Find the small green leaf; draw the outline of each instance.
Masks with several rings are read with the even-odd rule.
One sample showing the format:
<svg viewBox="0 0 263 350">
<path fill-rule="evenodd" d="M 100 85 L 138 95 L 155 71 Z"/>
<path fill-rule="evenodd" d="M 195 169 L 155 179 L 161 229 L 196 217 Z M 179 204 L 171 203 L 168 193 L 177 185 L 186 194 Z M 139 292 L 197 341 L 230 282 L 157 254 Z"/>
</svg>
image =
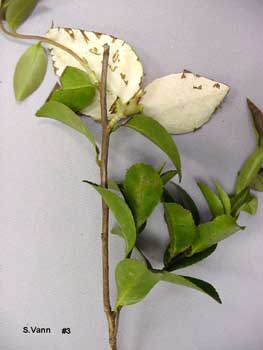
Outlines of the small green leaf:
<svg viewBox="0 0 263 350">
<path fill-rule="evenodd" d="M 164 186 L 165 185 L 171 180 L 171 179 L 177 175 L 177 171 L 175 170 L 169 170 L 171 171 L 167 171 L 162 174 L 161 173 L 161 178 Z"/>
<path fill-rule="evenodd" d="M 259 143 L 260 145 L 263 141 L 263 114 L 261 110 L 249 99 L 247 99 L 247 103 L 250 111 L 252 115 L 255 127 L 256 130 L 258 135 Z"/>
<path fill-rule="evenodd" d="M 175 274 L 164 271 L 163 271 L 161 275 L 161 280 L 167 282 L 175 284 L 180 285 L 194 289 L 195 289 L 206 294 L 212 298 L 216 301 L 221 304 L 222 303 L 220 298 L 215 288 L 210 284 L 206 282 L 199 279 L 194 278 L 185 276 L 175 275 Z"/>
<path fill-rule="evenodd" d="M 157 121 L 150 117 L 141 114 L 136 115 L 130 119 L 123 125 L 133 129 L 140 133 L 149 139 L 167 154 L 173 163 L 178 172 L 180 180 L 181 178 L 181 162 L 179 153 L 171 135 L 167 132 L 165 128 L 158 123 Z"/>
<path fill-rule="evenodd" d="M 165 165 L 166 167 L 166 161 L 165 161 L 159 166 L 160 167 L 155 170 L 159 173 L 157 174 L 160 174 L 161 176 L 162 170 L 163 172 Z"/>
<path fill-rule="evenodd" d="M 179 185 L 172 182 L 172 185 L 175 190 L 175 199 L 172 201 L 175 202 L 182 205 L 185 209 L 189 210 L 192 214 L 196 224 L 197 226 L 200 222 L 200 217 L 198 209 L 195 203 L 189 194 L 180 186 Z M 170 199 L 173 198 L 169 193 L 166 197 L 167 200 L 171 201 Z"/>
<path fill-rule="evenodd" d="M 250 185 L 260 170 L 263 163 L 263 145 L 259 146 L 256 151 L 251 155 L 249 157 L 245 162 L 237 177 L 236 184 L 236 193 L 240 192 Z"/>
<path fill-rule="evenodd" d="M 140 163 L 134 165 L 128 170 L 125 178 L 123 183 L 124 189 L 124 194 L 127 202 L 132 210 L 136 225 L 137 229 L 139 229 L 150 215 L 160 200 L 163 192 L 163 187 L 161 179 L 158 173 L 150 166 L 146 164 Z"/>
<path fill-rule="evenodd" d="M 198 185 L 206 200 L 213 216 L 214 217 L 216 217 L 224 214 L 224 208 L 222 203 L 218 196 L 210 189 L 211 188 L 204 183 L 200 182 L 199 181 Z"/>
<path fill-rule="evenodd" d="M 170 237 L 170 241 L 165 254 L 165 265 L 168 265 L 175 256 L 189 249 L 191 246 L 196 236 L 196 228 L 194 220 L 190 211 L 187 210 L 178 204 L 174 203 L 164 203 L 165 215 L 165 219 L 167 224 Z"/>
<path fill-rule="evenodd" d="M 11 30 L 15 31 L 30 15 L 33 11 L 36 6 L 38 1 L 36 0 L 12 0 L 9 4 L 7 9 L 5 18 Z"/>
<path fill-rule="evenodd" d="M 249 190 L 250 189 L 246 188 L 244 190 L 237 194 L 232 198 L 232 215 L 237 218 L 241 211 L 244 211 L 252 215 L 255 215 L 257 211 L 258 205 L 258 200 L 255 196 L 251 195 Z"/>
<path fill-rule="evenodd" d="M 83 122 L 81 120 L 77 114 L 76 114 L 68 107 L 59 102 L 54 101 L 50 101 L 45 104 L 37 111 L 36 116 L 41 117 L 47 117 L 61 122 L 81 133 L 86 136 L 91 143 L 94 147 L 98 155 L 99 152 L 93 135 Z"/>
<path fill-rule="evenodd" d="M 251 184 L 250 185 L 251 189 L 252 189 L 259 192 L 263 192 L 263 170 L 262 168 L 253 180 Z"/>
<path fill-rule="evenodd" d="M 229 196 L 221 186 L 215 181 L 214 180 L 214 184 L 216 188 L 218 195 L 223 205 L 224 209 L 224 213 L 228 215 L 231 215 L 231 202 Z"/>
<path fill-rule="evenodd" d="M 249 192 L 249 188 L 246 188 L 240 192 L 232 197 L 231 200 L 232 209 L 231 213 L 234 217 L 238 216 L 244 204 L 246 204 L 249 198 L 250 193 Z"/>
<path fill-rule="evenodd" d="M 61 78 L 62 89 L 58 89 L 54 91 L 50 98 L 51 101 L 57 101 L 63 103 L 76 112 L 80 111 L 85 108 L 93 102 L 96 93 L 96 89 L 91 83 L 88 75 L 84 71 L 77 68 L 68 66 L 64 71 Z"/>
<path fill-rule="evenodd" d="M 258 207 L 258 198 L 253 195 L 250 194 L 248 199 L 246 203 L 241 207 L 241 211 L 244 211 L 251 215 L 256 215 Z"/>
<path fill-rule="evenodd" d="M 131 212 L 128 206 L 123 199 L 116 194 L 107 189 L 97 185 L 92 184 L 87 181 L 83 181 L 90 184 L 91 184 L 96 191 L 101 195 L 104 201 L 111 211 L 119 225 L 121 230 L 117 234 L 116 230 L 114 233 L 119 235 L 125 239 L 126 245 L 126 255 L 128 255 L 135 246 L 136 238 L 136 230 L 134 220 Z"/>
<path fill-rule="evenodd" d="M 47 63 L 48 63 L 46 51 L 44 49 L 41 45 L 41 42 L 30 47 L 26 51 L 21 57 L 17 63 L 14 75 L 14 86 L 15 96 L 18 101 L 22 101 L 33 93 L 39 87 L 43 80 L 45 76 L 47 68 Z"/>
<path fill-rule="evenodd" d="M 158 283 L 160 278 L 159 274 L 155 274 L 148 270 L 146 265 L 142 262 L 137 260 L 131 259 L 125 259 L 118 264 L 116 268 L 116 281 L 118 294 L 117 298 L 117 302 L 115 306 L 115 310 L 122 306 L 134 304 L 139 302 L 146 297 L 146 296 L 154 286 Z"/>
<path fill-rule="evenodd" d="M 197 231 L 197 236 L 193 244 L 191 255 L 201 252 L 205 250 L 214 245 L 220 241 L 226 239 L 226 238 L 242 229 L 236 222 L 235 218 L 231 216 L 225 215 L 221 215 L 223 216 L 219 216 L 212 221 L 204 224 L 199 225 Z"/>
<path fill-rule="evenodd" d="M 217 246 L 216 244 L 201 252 L 197 253 L 192 256 L 189 257 L 185 256 L 176 258 L 171 261 L 165 268 L 165 270 L 170 272 L 179 269 L 187 267 L 197 263 L 207 258 L 208 257 L 216 250 Z"/>
</svg>

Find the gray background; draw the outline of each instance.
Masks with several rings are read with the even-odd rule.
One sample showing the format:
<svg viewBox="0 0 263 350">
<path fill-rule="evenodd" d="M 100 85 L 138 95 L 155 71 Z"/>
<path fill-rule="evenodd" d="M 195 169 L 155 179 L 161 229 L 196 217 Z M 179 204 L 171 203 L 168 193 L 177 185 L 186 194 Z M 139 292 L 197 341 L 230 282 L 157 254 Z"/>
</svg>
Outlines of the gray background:
<svg viewBox="0 0 263 350">
<path fill-rule="evenodd" d="M 16 61 L 29 44 L 1 37 L 0 92 L 1 117 L 0 122 L 0 145 L 1 165 L 0 180 L 1 208 L 0 212 L 1 254 L 0 350 L 37 350 L 107 349 L 106 324 L 101 304 L 100 239 L 100 200 L 93 190 L 80 181 L 85 178 L 97 182 L 98 176 L 92 148 L 81 135 L 53 121 L 34 119 L 34 114 L 53 86 L 55 79 L 50 66 L 47 78 L 41 88 L 21 106 L 15 102 L 12 90 L 12 75 Z M 195 183 L 198 178 L 207 181 L 217 179 L 230 192 L 233 188 L 236 172 L 255 146 L 252 127 L 244 98 L 249 95 L 262 108 L 263 48 L 262 44 L 263 22 L 263 4 L 261 0 L 202 0 L 122 1 L 114 0 L 78 1 L 41 1 L 39 8 L 21 30 L 26 33 L 44 33 L 54 19 L 55 25 L 89 29 L 113 34 L 125 39 L 135 47 L 145 66 L 147 83 L 153 79 L 185 68 L 230 85 L 232 89 L 223 107 L 203 129 L 197 133 L 175 137 L 182 155 L 184 174 L 183 184 L 196 199 L 206 215 L 207 209 Z M 124 309 L 121 318 L 119 348 L 127 350 L 179 349 L 186 350 L 263 350 L 263 275 L 262 271 L 263 225 L 263 198 L 260 194 L 260 206 L 256 219 L 242 214 L 240 222 L 247 225 L 247 230 L 221 243 L 215 254 L 207 260 L 182 272 L 209 281 L 216 286 L 223 300 L 223 306 L 219 305 L 198 292 L 166 284 L 159 284 L 142 303 Z M 125 169 L 135 161 L 146 161 L 156 167 L 166 159 L 161 152 L 140 136 L 127 130 L 122 130 L 112 136 L 110 176 L 117 180 L 124 175 Z M 162 256 L 157 247 L 165 248 L 168 233 L 161 220 L 162 210 L 157 208 L 142 239 L 146 250 L 157 267 Z M 52 327 L 52 335 L 24 335 L 21 330 L 25 325 Z M 123 243 L 114 236 L 111 240 L 112 267 L 122 257 Z M 99 141 L 99 126 L 91 121 L 87 122 Z M 71 327 L 73 335 L 60 335 L 61 327 Z"/>
</svg>

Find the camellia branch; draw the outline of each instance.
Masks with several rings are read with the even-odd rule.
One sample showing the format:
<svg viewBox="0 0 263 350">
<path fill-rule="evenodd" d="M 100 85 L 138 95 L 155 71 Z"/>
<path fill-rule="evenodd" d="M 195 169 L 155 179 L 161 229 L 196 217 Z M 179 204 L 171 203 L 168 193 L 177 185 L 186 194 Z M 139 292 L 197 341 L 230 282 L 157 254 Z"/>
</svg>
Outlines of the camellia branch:
<svg viewBox="0 0 263 350">
<path fill-rule="evenodd" d="M 102 254 L 103 276 L 103 294 L 104 310 L 107 317 L 109 329 L 109 341 L 111 350 L 117 350 L 117 323 L 116 313 L 111 308 L 109 288 L 109 217 L 109 209 L 104 201 L 102 199 Z M 100 164 L 101 186 L 107 188 L 108 182 L 108 176 L 107 172 L 108 166 L 108 159 L 110 135 L 111 130 L 109 129 L 107 110 L 107 80 L 108 66 L 110 47 L 106 44 L 104 49 L 101 80 L 100 95 L 101 113 L 102 135 L 101 158 Z"/>
<path fill-rule="evenodd" d="M 1 10 L 0 17 L 0 27 L 3 32 L 7 35 L 16 38 L 27 40 L 37 40 L 46 44 L 54 46 L 62 50 L 70 55 L 75 59 L 77 60 L 80 65 L 84 68 L 92 82 L 95 86 L 98 86 L 99 84 L 98 80 L 95 74 L 91 69 L 89 66 L 88 62 L 84 59 L 82 58 L 72 50 L 69 48 L 55 41 L 43 36 L 35 35 L 29 35 L 21 34 L 16 32 L 12 32 L 6 29 L 3 23 L 3 10 Z"/>
</svg>

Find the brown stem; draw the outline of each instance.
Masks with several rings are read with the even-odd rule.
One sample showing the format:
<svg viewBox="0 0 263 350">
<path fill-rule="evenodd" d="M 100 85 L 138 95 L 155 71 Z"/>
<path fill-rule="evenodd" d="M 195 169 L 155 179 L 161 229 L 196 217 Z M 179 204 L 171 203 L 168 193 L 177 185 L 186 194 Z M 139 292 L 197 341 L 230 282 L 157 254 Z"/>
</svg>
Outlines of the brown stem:
<svg viewBox="0 0 263 350">
<path fill-rule="evenodd" d="M 109 288 L 109 217 L 109 210 L 105 202 L 102 199 L 102 254 L 103 276 L 103 294 L 104 310 L 108 321 L 110 350 L 117 350 L 117 323 L 116 313 L 111 308 Z M 108 124 L 107 105 L 107 79 L 109 55 L 109 45 L 105 44 L 104 49 L 102 69 L 100 92 L 101 115 L 102 133 L 101 162 L 100 162 L 101 186 L 107 188 L 108 182 L 108 176 L 107 172 L 108 168 L 108 155 L 109 151 L 110 129 Z"/>
<path fill-rule="evenodd" d="M 0 29 L 7 35 L 11 37 L 22 39 L 31 40 L 37 40 L 56 47 L 64 51 L 70 55 L 77 60 L 79 64 L 81 64 L 86 71 L 94 85 L 98 85 L 98 81 L 96 76 L 89 66 L 87 61 L 83 58 L 82 58 L 69 48 L 49 38 L 37 35 L 28 35 L 22 34 L 15 32 L 11 32 L 7 30 L 3 24 L 3 10 L 1 10 L 0 17 Z"/>
</svg>

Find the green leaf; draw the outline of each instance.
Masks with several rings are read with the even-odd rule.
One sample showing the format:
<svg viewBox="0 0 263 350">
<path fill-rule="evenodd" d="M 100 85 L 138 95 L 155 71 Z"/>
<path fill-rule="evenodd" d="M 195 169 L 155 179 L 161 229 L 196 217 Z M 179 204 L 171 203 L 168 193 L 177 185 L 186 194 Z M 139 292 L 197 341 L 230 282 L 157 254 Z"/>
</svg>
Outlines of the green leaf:
<svg viewBox="0 0 263 350">
<path fill-rule="evenodd" d="M 253 117 L 254 125 L 258 135 L 259 143 L 260 145 L 263 141 L 263 114 L 261 110 L 249 99 L 247 99 L 247 103 L 252 116 Z"/>
<path fill-rule="evenodd" d="M 165 271 L 156 271 L 154 272 L 150 271 L 144 263 L 140 261 L 132 259 L 124 259 L 117 265 L 115 274 L 117 287 L 117 301 L 115 307 L 115 311 L 120 307 L 134 304 L 139 302 L 144 299 L 151 290 L 159 281 L 163 281 L 195 289 L 208 295 L 220 303 L 222 303 L 214 287 L 207 283 L 201 280 L 189 277 L 176 275 Z"/>
<path fill-rule="evenodd" d="M 231 213 L 234 217 L 238 216 L 244 204 L 248 201 L 250 193 L 249 192 L 249 188 L 246 188 L 240 192 L 232 197 L 231 201 L 232 209 Z"/>
<path fill-rule="evenodd" d="M 256 151 L 251 155 L 249 157 L 245 162 L 237 177 L 236 184 L 236 193 L 240 192 L 250 185 L 260 170 L 263 163 L 263 145 L 259 147 L 258 147 Z"/>
<path fill-rule="evenodd" d="M 18 101 L 22 101 L 33 93 L 39 87 L 43 80 L 45 76 L 47 68 L 47 63 L 48 63 L 46 51 L 44 49 L 41 45 L 41 42 L 32 46 L 26 50 L 17 63 L 14 75 L 14 86 L 15 96 Z"/>
<path fill-rule="evenodd" d="M 200 222 L 200 217 L 198 209 L 195 203 L 189 194 L 180 186 L 179 185 L 172 182 L 172 185 L 175 190 L 175 198 L 176 199 L 172 200 L 179 204 L 181 204 L 184 208 L 189 210 L 192 214 L 196 224 L 198 225 Z M 168 195 L 166 199 L 170 199 Z"/>
<path fill-rule="evenodd" d="M 254 190 L 259 192 L 263 192 L 263 170 L 262 168 L 253 180 L 251 184 L 250 183 L 250 188 Z"/>
<path fill-rule="evenodd" d="M 222 303 L 220 298 L 215 288 L 210 284 L 206 282 L 199 279 L 194 278 L 185 276 L 175 275 L 175 274 L 164 271 L 161 275 L 161 280 L 167 282 L 175 284 L 180 285 L 194 289 L 195 289 L 206 294 L 212 298 L 216 301 L 221 304 Z"/>
<path fill-rule="evenodd" d="M 161 178 L 164 186 L 165 185 L 173 178 L 173 177 L 177 175 L 177 171 L 175 170 L 169 170 L 171 171 L 167 171 L 162 174 L 161 173 Z"/>
<path fill-rule="evenodd" d="M 155 274 L 148 270 L 146 265 L 142 262 L 137 260 L 131 259 L 125 259 L 117 265 L 115 274 L 118 294 L 117 297 L 117 302 L 115 306 L 115 310 L 122 306 L 134 304 L 139 302 L 146 297 L 146 296 L 154 286 L 158 283 L 160 278 L 159 274 Z"/>
<path fill-rule="evenodd" d="M 62 88 L 54 91 L 50 98 L 51 101 L 57 101 L 63 103 L 76 112 L 80 111 L 85 108 L 93 102 L 96 93 L 96 89 L 91 83 L 88 75 L 84 71 L 74 67 L 66 67 L 61 77 Z"/>
<path fill-rule="evenodd" d="M 241 207 L 241 211 L 244 211 L 251 215 L 256 215 L 258 207 L 258 198 L 253 195 L 249 194 L 249 196 L 247 202 Z"/>
<path fill-rule="evenodd" d="M 134 220 L 131 212 L 128 206 L 123 199 L 116 194 L 107 189 L 97 185 L 92 184 L 87 181 L 83 181 L 90 184 L 91 184 L 94 189 L 101 195 L 104 201 L 111 211 L 120 227 L 121 233 L 113 232 L 116 234 L 120 235 L 125 239 L 126 245 L 126 255 L 128 255 L 135 246 L 136 238 L 136 230 Z"/>
<path fill-rule="evenodd" d="M 140 133 L 149 139 L 161 149 L 166 153 L 173 163 L 178 172 L 180 180 L 181 178 L 181 162 L 179 153 L 171 135 L 167 132 L 165 128 L 158 123 L 157 121 L 150 117 L 141 114 L 136 115 L 130 119 L 123 125 L 133 129 Z"/>
<path fill-rule="evenodd" d="M 187 267 L 197 263 L 205 259 L 211 255 L 216 249 L 217 247 L 217 243 L 209 248 L 201 252 L 197 253 L 192 256 L 189 257 L 185 256 L 176 258 L 171 261 L 165 268 L 165 270 L 170 272 L 179 269 Z"/>
<path fill-rule="evenodd" d="M 166 161 L 165 161 L 159 166 L 160 167 L 156 169 L 157 172 L 160 176 L 162 172 L 163 171 L 165 166 L 166 166 Z"/>
<path fill-rule="evenodd" d="M 158 173 L 150 166 L 146 164 L 141 163 L 133 165 L 127 172 L 123 183 L 124 193 L 127 202 L 132 210 L 136 225 L 137 229 L 139 229 L 150 215 L 160 200 L 163 192 L 163 187 L 161 179 Z"/>
<path fill-rule="evenodd" d="M 36 6 L 38 1 L 36 0 L 12 0 L 9 4 L 7 9 L 5 18 L 11 30 L 15 31 L 30 15 L 33 11 Z"/>
<path fill-rule="evenodd" d="M 232 215 L 237 218 L 241 211 L 244 211 L 252 215 L 255 215 L 257 211 L 258 205 L 258 199 L 254 196 L 250 194 L 249 188 L 245 188 L 244 190 L 237 194 L 232 198 Z"/>
<path fill-rule="evenodd" d="M 198 185 L 206 200 L 213 216 L 214 217 L 216 217 L 224 214 L 224 208 L 222 203 L 218 196 L 210 189 L 211 188 L 204 183 L 200 182 L 199 181 Z"/>
<path fill-rule="evenodd" d="M 47 117 L 61 122 L 81 133 L 86 136 L 91 143 L 94 147 L 97 153 L 100 153 L 97 146 L 93 135 L 83 122 L 81 120 L 77 114 L 76 114 L 68 107 L 59 102 L 51 101 L 45 104 L 37 111 L 36 116 L 41 117 Z"/>
<path fill-rule="evenodd" d="M 219 216 L 212 221 L 204 224 L 199 225 L 197 231 L 197 236 L 193 244 L 191 255 L 195 254 L 209 248 L 217 243 L 222 240 L 226 239 L 226 238 L 242 229 L 236 222 L 235 218 L 231 216 L 225 215 L 221 215 L 223 216 Z"/>
<path fill-rule="evenodd" d="M 177 255 L 189 249 L 191 246 L 196 236 L 196 226 L 193 218 L 191 212 L 185 209 L 178 204 L 174 203 L 164 203 L 165 215 L 165 219 L 167 224 L 170 237 L 170 241 L 165 254 L 165 260 L 164 258 L 165 265 L 168 265 L 171 260 Z"/>
<path fill-rule="evenodd" d="M 229 196 L 221 186 L 215 181 L 214 180 L 214 184 L 216 188 L 218 195 L 223 205 L 224 209 L 224 213 L 228 215 L 231 215 L 231 203 L 230 198 Z"/>
</svg>

